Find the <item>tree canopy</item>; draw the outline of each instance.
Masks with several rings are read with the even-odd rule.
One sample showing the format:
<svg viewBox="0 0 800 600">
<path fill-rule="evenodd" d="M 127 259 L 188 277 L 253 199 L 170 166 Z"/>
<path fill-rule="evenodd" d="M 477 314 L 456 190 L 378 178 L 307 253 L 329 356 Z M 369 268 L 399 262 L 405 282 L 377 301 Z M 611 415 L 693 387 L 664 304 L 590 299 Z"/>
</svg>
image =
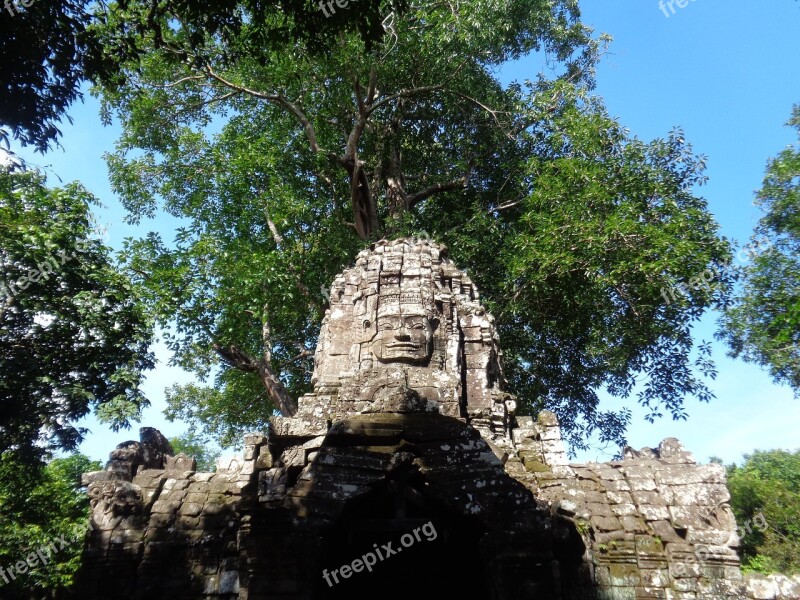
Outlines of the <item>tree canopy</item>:
<svg viewBox="0 0 800 600">
<path fill-rule="evenodd" d="M 154 365 L 148 347 L 152 337 L 152 324 L 128 279 L 116 269 L 108 250 L 94 234 L 89 209 L 97 200 L 78 183 L 55 189 L 46 188 L 43 176 L 30 172 L 14 173 L 0 169 L 0 406 L 0 452 L 12 451 L 35 460 L 51 449 L 74 449 L 84 433 L 75 423 L 93 409 L 100 420 L 116 428 L 127 426 L 147 403 L 139 387 L 143 372 Z"/>
<path fill-rule="evenodd" d="M 800 573 L 800 451 L 771 450 L 767 451 L 756 451 L 750 455 L 745 455 L 745 460 L 741 467 L 734 465 L 727 467 L 729 488 L 731 493 L 731 504 L 741 531 L 741 551 L 744 568 L 768 573 L 779 572 L 786 574 Z"/>
<path fill-rule="evenodd" d="M 82 97 L 81 83 L 99 79 L 110 85 L 120 80 L 119 64 L 135 65 L 145 50 L 139 39 L 159 35 L 163 24 L 179 19 L 184 27 L 184 43 L 195 49 L 210 35 L 227 41 L 235 40 L 226 59 L 233 60 L 239 55 L 287 44 L 313 52 L 324 52 L 324 38 L 340 31 L 356 31 L 368 45 L 383 35 L 382 21 L 390 11 L 403 11 L 405 0 L 359 0 L 357 9 L 331 14 L 304 0 L 271 0 L 258 2 L 179 0 L 123 0 L 110 6 L 105 3 L 86 0 L 52 0 L 21 3 L 17 0 L 5 2 L 0 20 L 0 53 L 5 59 L 0 64 L 0 126 L 10 130 L 0 129 L 0 139 L 10 136 L 43 152 L 57 142 L 60 135 L 59 125 L 71 104 Z"/>
<path fill-rule="evenodd" d="M 730 259 L 730 248 L 694 187 L 704 181 L 704 160 L 693 153 L 679 131 L 649 143 L 638 140 L 608 115 L 600 99 L 592 96 L 594 69 L 602 44 L 582 23 L 574 1 L 475 0 L 457 5 L 412 1 L 406 13 L 389 20 L 381 43 L 367 48 L 358 35 L 342 32 L 329 38 L 326 54 L 306 54 L 289 45 L 235 53 L 251 34 L 247 27 L 232 37 L 209 36 L 189 41 L 192 29 L 179 19 L 161 21 L 161 35 L 137 40 L 146 49 L 140 61 L 125 67 L 123 83 L 102 88 L 105 118 L 118 118 L 124 130 L 108 160 L 113 185 L 134 223 L 164 210 L 184 220 L 173 241 L 154 234 L 128 242 L 124 256 L 158 322 L 174 326 L 167 338 L 175 362 L 212 384 L 171 387 L 169 416 L 186 418 L 227 445 L 245 429 L 263 427 L 274 409 L 292 415 L 295 398 L 308 389 L 312 355 L 330 281 L 370 239 L 423 232 L 450 247 L 452 256 L 479 283 L 486 304 L 498 319 L 509 385 L 528 410 L 554 409 L 577 448 L 596 430 L 604 440 L 622 441 L 629 414 L 599 411 L 598 389 L 627 398 L 640 375 L 639 401 L 649 407 L 649 415 L 684 417 L 684 396 L 711 397 L 701 374 L 714 375 L 704 344 L 694 349 L 690 327 L 706 308 L 725 299 L 730 281 L 724 268 L 714 286 L 695 285 L 675 300 L 662 292 Z M 499 64 L 533 52 L 547 58 L 548 68 L 530 80 L 503 87 L 495 74 Z"/>
<path fill-rule="evenodd" d="M 54 591 L 69 587 L 79 566 L 85 533 L 87 532 L 89 508 L 85 492 L 80 489 L 80 474 L 102 468 L 100 463 L 80 454 L 54 459 L 45 466 L 39 465 L 33 468 L 13 452 L 0 453 L 0 567 L 5 568 L 0 579 L 0 594 L 4 599 L 13 600 L 50 596 Z M 20 559 L 26 564 L 22 569 L 15 568 Z"/>
<path fill-rule="evenodd" d="M 776 383 L 789 384 L 796 395 L 800 394 L 800 145 L 787 147 L 768 163 L 763 185 L 757 194 L 757 203 L 764 212 L 755 230 L 751 244 L 760 251 L 751 252 L 754 259 L 741 270 L 742 282 L 724 315 L 722 336 L 728 341 L 732 355 L 760 365 L 768 369 Z M 794 107 L 792 118 L 786 123 L 796 129 L 800 140 L 800 105 Z"/>
<path fill-rule="evenodd" d="M 1 9 L 3 13 L 0 19 L 0 53 L 4 58 L 0 64 L 0 127 L 7 127 L 9 131 L 0 130 L 0 138 L 10 135 L 25 145 L 32 145 L 42 152 L 60 135 L 58 125 L 69 105 L 81 96 L 80 85 L 86 73 L 102 66 L 103 62 L 102 54 L 87 29 L 91 21 L 86 0 L 56 0 L 52 2 L 35 2 L 26 8 L 17 3 L 6 2 Z"/>
</svg>

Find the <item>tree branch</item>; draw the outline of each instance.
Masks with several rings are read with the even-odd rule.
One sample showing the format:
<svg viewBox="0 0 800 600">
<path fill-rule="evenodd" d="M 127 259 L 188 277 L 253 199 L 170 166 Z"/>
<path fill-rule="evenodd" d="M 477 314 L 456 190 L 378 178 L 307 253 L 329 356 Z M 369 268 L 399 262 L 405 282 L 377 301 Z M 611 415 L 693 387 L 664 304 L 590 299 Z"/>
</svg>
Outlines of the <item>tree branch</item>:
<svg viewBox="0 0 800 600">
<path fill-rule="evenodd" d="M 252 372 L 257 374 L 272 400 L 283 416 L 292 417 L 297 411 L 297 403 L 289 396 L 288 392 L 279 379 L 266 362 L 255 359 L 235 345 L 227 346 L 214 342 L 212 347 L 229 365 L 244 372 Z"/>
<path fill-rule="evenodd" d="M 285 109 L 293 115 L 302 126 L 309 141 L 310 146 L 313 152 L 317 153 L 322 152 L 322 148 L 319 146 L 313 126 L 303 111 L 281 94 L 269 94 L 236 84 L 226 79 L 215 72 L 209 65 L 205 65 L 204 70 L 208 76 L 229 88 L 275 104 Z"/>
<path fill-rule="evenodd" d="M 178 85 L 187 81 L 199 80 L 203 80 L 205 78 L 200 75 L 196 75 L 192 76 L 186 76 L 179 79 L 173 82 L 165 84 L 154 84 L 154 87 L 156 87 L 164 89 L 173 87 Z"/>
<path fill-rule="evenodd" d="M 304 350 L 292 358 L 285 361 L 281 364 L 282 368 L 297 361 L 310 356 L 314 355 L 314 351 Z"/>
<path fill-rule="evenodd" d="M 503 129 L 502 125 L 498 119 L 497 114 L 504 111 L 499 111 L 495 110 L 484 104 L 478 100 L 460 92 L 453 92 L 458 96 L 471 102 L 472 102 L 490 114 L 499 128 Z M 505 132 L 506 137 L 513 141 L 515 139 L 511 133 Z"/>
<path fill-rule="evenodd" d="M 421 201 L 437 193 L 465 188 L 468 181 L 471 169 L 460 178 L 451 182 L 435 184 L 423 190 L 407 196 L 406 200 L 408 208 L 412 208 Z"/>
<path fill-rule="evenodd" d="M 435 85 L 417 88 L 402 90 L 395 94 L 385 97 L 371 105 L 367 111 L 367 117 L 378 108 L 383 105 L 399 98 L 409 97 L 414 95 L 427 93 L 433 91 L 437 91 L 444 88 L 444 84 L 439 84 Z"/>
<path fill-rule="evenodd" d="M 358 109 L 358 113 L 347 141 L 344 156 L 339 159 L 340 164 L 347 170 L 350 176 L 351 190 L 351 201 L 353 209 L 354 219 L 360 239 L 366 240 L 379 228 L 376 202 L 371 193 L 368 179 L 362 163 L 358 157 L 358 145 L 368 120 L 369 110 L 362 97 L 362 89 L 358 78 L 354 76 L 353 80 Z M 375 84 L 374 70 L 370 75 L 370 89 Z M 368 96 L 374 92 L 368 91 Z"/>
<path fill-rule="evenodd" d="M 263 355 L 263 362 L 267 364 L 271 361 L 272 355 L 271 329 L 269 319 L 269 310 L 268 303 L 265 302 L 262 311 L 262 333 Z"/>
<path fill-rule="evenodd" d="M 286 264 L 290 272 L 294 275 L 297 286 L 300 291 L 308 300 L 311 304 L 321 312 L 324 312 L 316 299 L 311 293 L 307 286 L 303 282 L 300 273 L 291 260 L 287 257 Z M 280 250 L 284 240 L 283 236 L 279 232 L 276 226 L 270 217 L 267 208 L 264 206 L 264 212 L 267 224 L 277 248 Z"/>
</svg>

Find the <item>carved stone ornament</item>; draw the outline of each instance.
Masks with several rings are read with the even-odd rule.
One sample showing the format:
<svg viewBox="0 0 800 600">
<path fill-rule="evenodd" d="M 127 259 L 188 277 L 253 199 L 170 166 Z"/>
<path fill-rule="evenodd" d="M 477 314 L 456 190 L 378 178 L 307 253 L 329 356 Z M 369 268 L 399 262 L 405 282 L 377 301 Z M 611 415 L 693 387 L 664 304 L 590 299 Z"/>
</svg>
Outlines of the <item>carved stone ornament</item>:
<svg viewBox="0 0 800 600">
<path fill-rule="evenodd" d="M 432 412 L 471 420 L 478 429 L 491 428 L 494 433 L 504 435 L 515 404 L 512 397 L 500 391 L 502 379 L 499 345 L 493 319 L 480 303 L 478 291 L 470 278 L 448 258 L 445 246 L 425 240 L 406 238 L 392 241 L 380 241 L 358 255 L 354 266 L 337 277 L 331 286 L 330 305 L 323 320 L 315 356 L 314 391 L 300 399 L 297 419 L 308 423 L 312 430 L 322 432 L 327 422 L 350 415 L 383 412 Z M 279 428 L 287 426 L 278 417 L 274 425 Z"/>
</svg>

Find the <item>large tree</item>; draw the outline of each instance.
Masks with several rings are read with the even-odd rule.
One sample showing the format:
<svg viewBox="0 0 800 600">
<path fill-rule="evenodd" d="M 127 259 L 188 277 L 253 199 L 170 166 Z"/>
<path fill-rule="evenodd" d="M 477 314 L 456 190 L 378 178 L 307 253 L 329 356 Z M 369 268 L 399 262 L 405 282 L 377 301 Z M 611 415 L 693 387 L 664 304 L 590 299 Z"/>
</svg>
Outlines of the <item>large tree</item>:
<svg viewBox="0 0 800 600">
<path fill-rule="evenodd" d="M 790 452 L 782 450 L 758 451 L 746 456 L 741 467 L 734 464 L 727 467 L 728 484 L 731 494 L 731 505 L 736 516 L 741 538 L 741 554 L 744 567 L 749 570 L 790 574 L 800 573 L 800 451 Z"/>
<path fill-rule="evenodd" d="M 788 147 L 769 161 L 763 185 L 757 194 L 757 203 L 764 212 L 757 226 L 750 244 L 752 259 L 741 271 L 742 282 L 724 316 L 722 336 L 727 339 L 733 357 L 739 357 L 767 368 L 776 382 L 790 385 L 796 394 L 800 395 L 800 145 Z M 793 114 L 787 125 L 796 128 L 800 140 L 800 105 L 794 107 Z"/>
<path fill-rule="evenodd" d="M 49 190 L 40 174 L 30 172 L 14 173 L 0 167 L 0 407 L 0 452 L 13 451 L 34 460 L 50 449 L 74 449 L 85 433 L 75 422 L 94 409 L 100 420 L 119 428 L 136 419 L 147 402 L 139 387 L 145 370 L 154 366 L 148 347 L 152 337 L 152 320 L 148 317 L 128 279 L 121 274 L 110 257 L 110 251 L 95 234 L 89 211 L 98 200 L 77 183 Z"/>
<path fill-rule="evenodd" d="M 325 287 L 368 240 L 421 231 L 450 246 L 457 263 L 471 273 L 498 319 L 509 383 L 528 409 L 555 409 L 577 447 L 595 429 L 607 440 L 622 441 L 629 413 L 599 412 L 597 391 L 605 386 L 614 394 L 628 397 L 639 374 L 645 379 L 638 398 L 656 414 L 685 415 L 681 402 L 686 395 L 711 396 L 694 367 L 713 375 L 704 345 L 692 356 L 691 324 L 707 307 L 725 297 L 728 283 L 725 268 L 716 286 L 692 286 L 675 300 L 662 292 L 729 258 L 729 247 L 693 186 L 702 183 L 704 165 L 677 132 L 648 144 L 629 136 L 591 93 L 600 44 L 581 23 L 574 0 L 472 0 L 458 4 L 415 1 L 404 16 L 387 16 L 382 44 L 368 49 L 356 34 L 332 35 L 325 55 L 309 55 L 291 47 L 251 47 L 245 42 L 258 32 L 255 23 L 228 40 L 213 36 L 187 41 L 191 29 L 178 18 L 163 23 L 159 34 L 138 42 L 150 44 L 144 58 L 126 71 L 124 83 L 103 88 L 106 118 L 118 117 L 124 129 L 115 152 L 108 156 L 113 184 L 134 222 L 163 210 L 184 220 L 173 241 L 154 234 L 129 242 L 125 256 L 160 322 L 174 326 L 168 339 L 176 363 L 204 377 L 214 377 L 213 385 L 174 386 L 169 392 L 170 414 L 198 422 L 227 444 L 244 428 L 262 426 L 275 408 L 292 415 L 296 396 L 308 388 L 312 352 L 325 303 Z M 505 62 L 535 52 L 548 58 L 548 74 L 506 87 L 495 72 Z"/>
</svg>

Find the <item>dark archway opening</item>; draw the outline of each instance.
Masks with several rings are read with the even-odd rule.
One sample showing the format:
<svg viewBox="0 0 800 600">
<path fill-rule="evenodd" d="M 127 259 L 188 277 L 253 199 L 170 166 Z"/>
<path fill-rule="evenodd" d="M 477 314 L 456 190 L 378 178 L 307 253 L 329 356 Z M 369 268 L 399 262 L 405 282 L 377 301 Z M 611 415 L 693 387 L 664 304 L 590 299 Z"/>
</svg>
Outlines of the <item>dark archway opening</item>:
<svg viewBox="0 0 800 600">
<path fill-rule="evenodd" d="M 392 478 L 379 488 L 350 503 L 335 525 L 326 533 L 323 543 L 319 580 L 314 597 L 318 600 L 372 600 L 377 597 L 412 598 L 468 598 L 478 600 L 490 598 L 479 543 L 485 531 L 477 519 L 463 517 L 428 496 L 421 475 L 412 472 Z M 345 565 L 350 568 L 343 573 L 341 567 Z M 366 562 L 374 562 L 368 569 Z"/>
</svg>

